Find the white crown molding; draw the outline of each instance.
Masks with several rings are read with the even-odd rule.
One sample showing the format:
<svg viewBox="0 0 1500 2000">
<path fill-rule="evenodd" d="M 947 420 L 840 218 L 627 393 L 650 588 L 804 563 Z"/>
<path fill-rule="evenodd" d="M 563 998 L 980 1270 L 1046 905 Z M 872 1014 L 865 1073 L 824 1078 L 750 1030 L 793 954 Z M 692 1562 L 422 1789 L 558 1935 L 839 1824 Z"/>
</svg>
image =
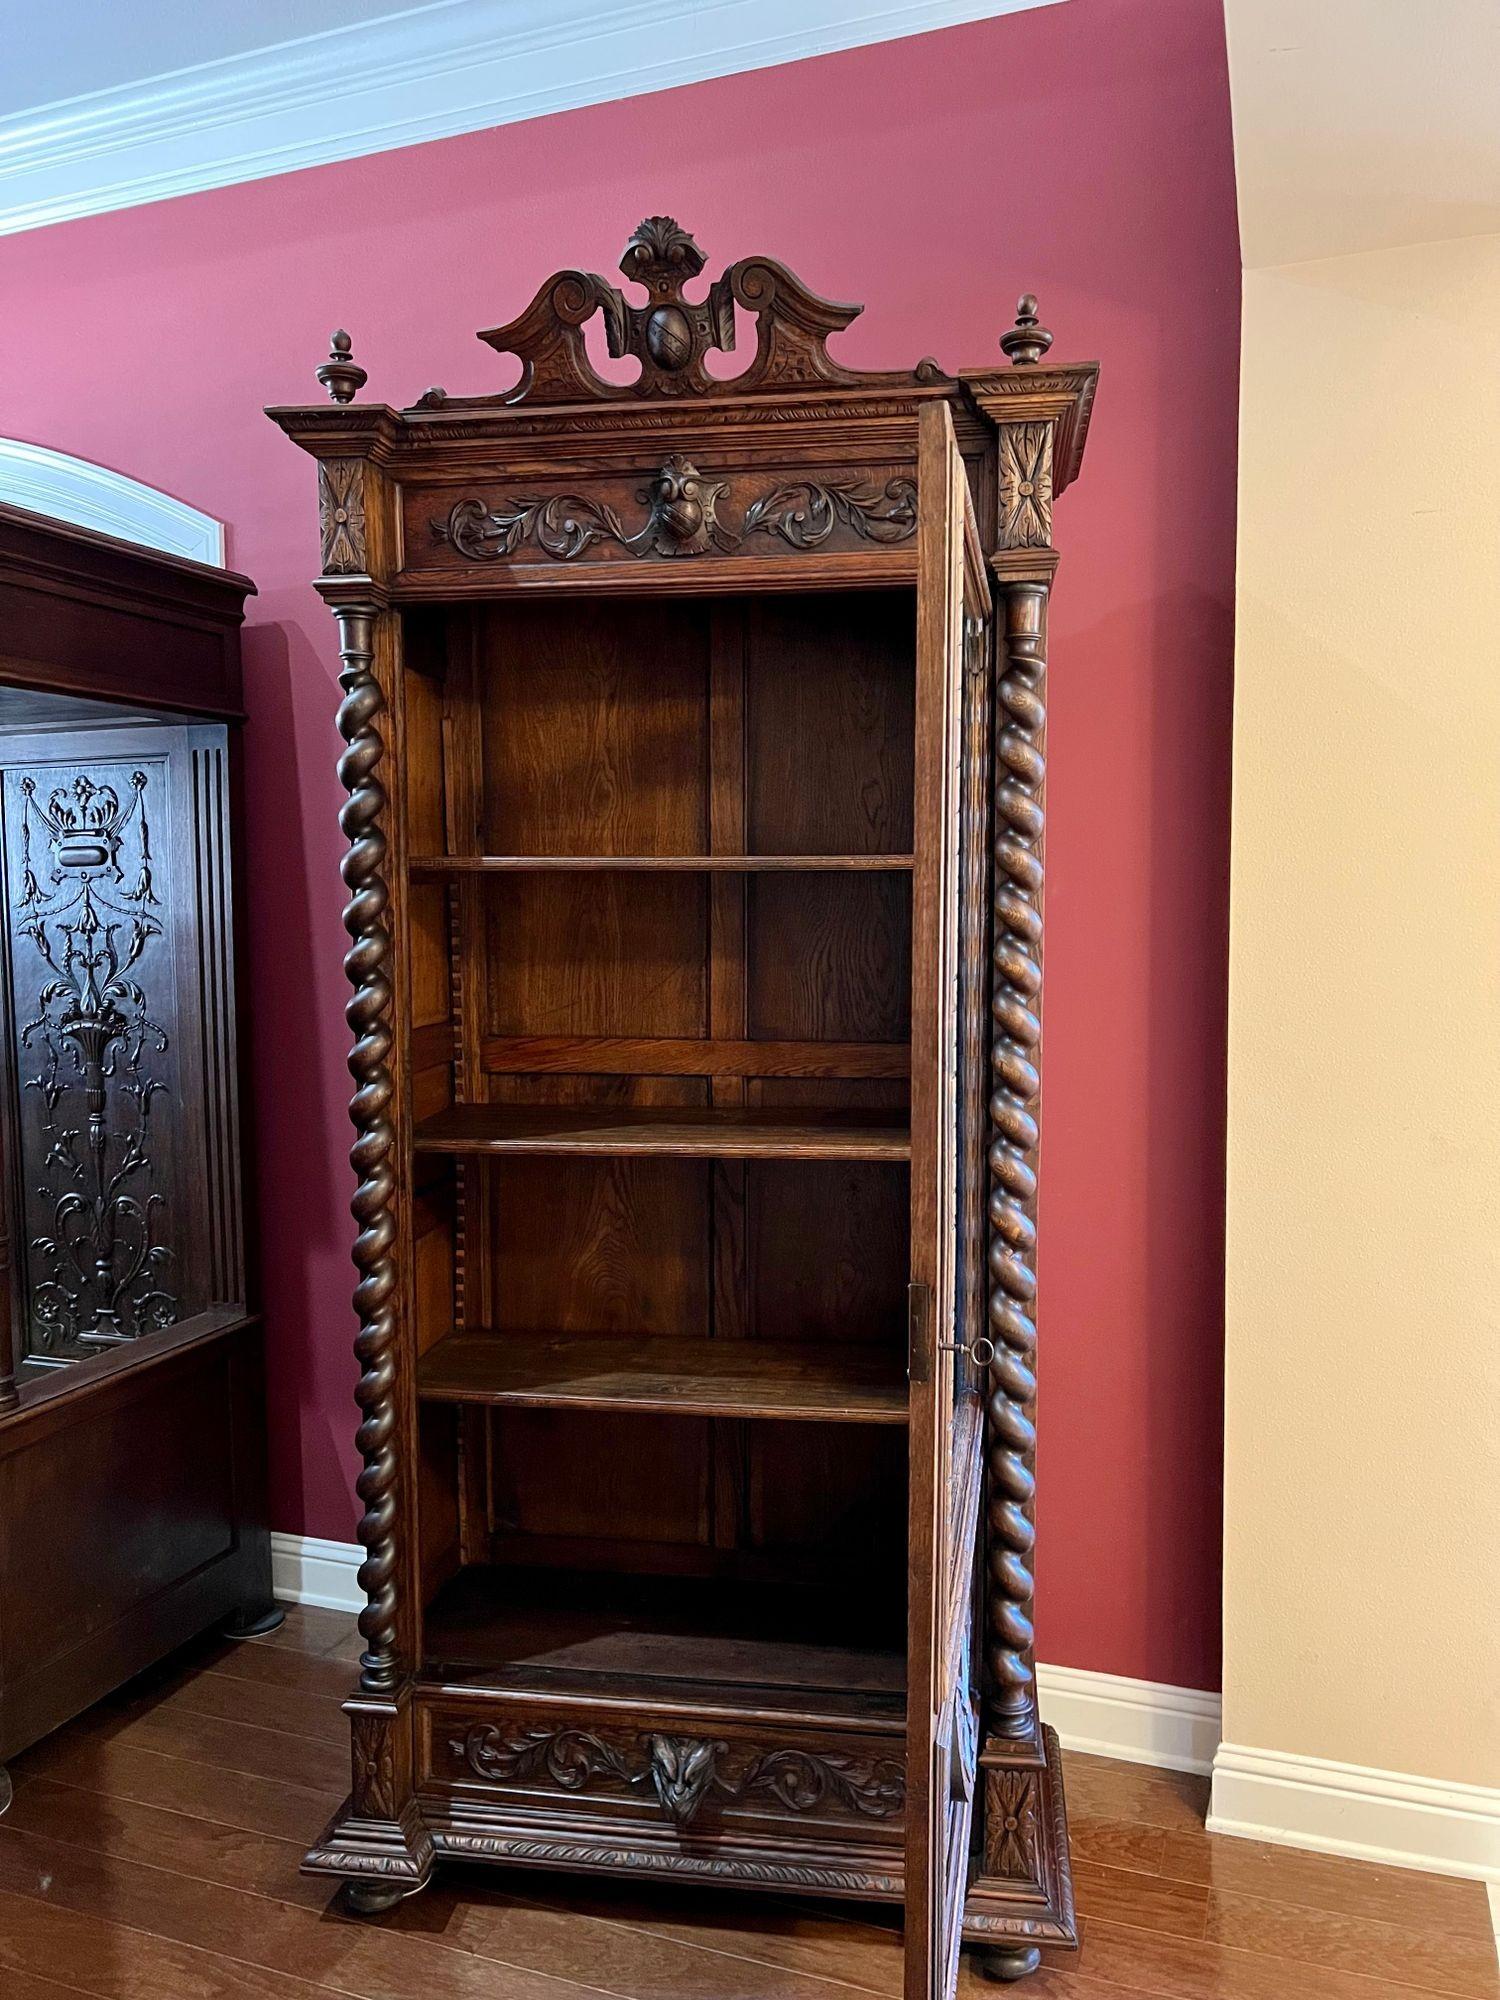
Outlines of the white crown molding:
<svg viewBox="0 0 1500 2000">
<path fill-rule="evenodd" d="M 9 233 L 844 49 L 1047 5 L 1061 0 L 440 0 L 406 11 L 0 118 L 0 233 Z"/>
<path fill-rule="evenodd" d="M 1208 1831 L 1360 1859 L 1390 1866 L 1500 1882 L 1500 1789 L 1414 1777 L 1407 1774 L 1225 1743 L 1216 1755 Z"/>
<path fill-rule="evenodd" d="M 222 567 L 224 562 L 224 529 L 217 520 L 151 486 L 85 460 L 17 440 L 0 438 L 0 501 L 166 553 Z"/>
</svg>

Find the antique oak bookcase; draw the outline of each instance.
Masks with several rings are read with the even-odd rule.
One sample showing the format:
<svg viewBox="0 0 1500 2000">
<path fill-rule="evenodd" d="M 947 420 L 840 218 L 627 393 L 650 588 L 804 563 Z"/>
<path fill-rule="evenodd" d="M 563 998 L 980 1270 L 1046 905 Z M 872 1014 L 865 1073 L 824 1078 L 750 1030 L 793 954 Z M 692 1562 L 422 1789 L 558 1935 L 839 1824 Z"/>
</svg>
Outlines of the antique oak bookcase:
<svg viewBox="0 0 1500 2000">
<path fill-rule="evenodd" d="M 620 266 L 645 303 L 580 270 L 552 277 L 520 319 L 480 337 L 521 364 L 510 391 L 459 400 L 432 388 L 409 410 L 354 403 L 365 378 L 341 332 L 318 374 L 333 403 L 269 413 L 318 462 L 323 594 L 340 626 L 352 1049 L 364 1614 L 350 1798 L 307 1858 L 368 1912 L 420 1887 L 444 1856 L 904 1902 L 908 2000 L 951 1994 L 963 1937 L 1006 1979 L 1075 1939 L 1056 1741 L 1038 1720 L 1031 1646 L 1035 1243 L 1045 649 L 1054 497 L 1078 471 L 1096 370 L 1041 365 L 1050 341 L 1027 298 L 992 370 L 853 373 L 825 351 L 859 309 L 822 301 L 773 260 L 747 257 L 703 289 L 701 251 L 673 220 L 639 226 Z M 755 319 L 755 355 L 733 379 L 706 364 L 735 345 L 737 308 Z M 629 382 L 598 373 L 585 334 L 597 318 L 610 354 L 639 364 Z"/>
</svg>

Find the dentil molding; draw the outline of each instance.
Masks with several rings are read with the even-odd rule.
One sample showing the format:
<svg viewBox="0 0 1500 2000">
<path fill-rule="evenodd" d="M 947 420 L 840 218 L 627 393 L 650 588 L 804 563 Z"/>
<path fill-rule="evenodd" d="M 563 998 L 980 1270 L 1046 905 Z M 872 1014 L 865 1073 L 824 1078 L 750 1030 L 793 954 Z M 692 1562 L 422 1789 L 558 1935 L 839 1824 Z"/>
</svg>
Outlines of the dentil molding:
<svg viewBox="0 0 1500 2000">
<path fill-rule="evenodd" d="M 0 120 L 0 234 L 23 230 L 918 33 L 1057 3 L 1061 0 L 434 0 L 431 4 L 46 105 Z"/>
</svg>

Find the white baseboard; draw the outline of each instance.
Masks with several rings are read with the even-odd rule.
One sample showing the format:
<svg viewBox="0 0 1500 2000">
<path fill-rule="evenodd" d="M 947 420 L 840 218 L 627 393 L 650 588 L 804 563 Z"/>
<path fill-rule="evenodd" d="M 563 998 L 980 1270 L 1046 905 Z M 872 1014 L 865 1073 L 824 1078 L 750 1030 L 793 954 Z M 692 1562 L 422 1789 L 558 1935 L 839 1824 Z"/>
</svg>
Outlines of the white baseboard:
<svg viewBox="0 0 1500 2000">
<path fill-rule="evenodd" d="M 1168 1769 L 1210 1773 L 1220 1732 L 1220 1697 L 1214 1694 L 1093 1671 L 1038 1663 L 1037 1678 L 1041 1709 L 1046 1722 L 1056 1729 L 1064 1748 Z"/>
<path fill-rule="evenodd" d="M 1398 1867 L 1500 1882 L 1500 1790 L 1224 1743 L 1216 1755 L 1208 1830 Z"/>
<path fill-rule="evenodd" d="M 1046 1718 L 1068 1748 L 1168 1768 L 1209 1772 L 1218 1740 L 1218 1696 L 1078 1669 L 1038 1665 L 1038 1682 Z M 278 1599 L 345 1611 L 361 1610 L 364 1600 L 356 1576 L 364 1554 L 360 1546 L 280 1533 L 272 1533 L 273 1583 Z"/>
<path fill-rule="evenodd" d="M 348 1544 L 273 1531 L 271 1536 L 273 1592 L 280 1601 L 351 1612 L 363 1610 L 365 1599 L 356 1577 L 365 1554 L 360 1544 Z"/>
</svg>

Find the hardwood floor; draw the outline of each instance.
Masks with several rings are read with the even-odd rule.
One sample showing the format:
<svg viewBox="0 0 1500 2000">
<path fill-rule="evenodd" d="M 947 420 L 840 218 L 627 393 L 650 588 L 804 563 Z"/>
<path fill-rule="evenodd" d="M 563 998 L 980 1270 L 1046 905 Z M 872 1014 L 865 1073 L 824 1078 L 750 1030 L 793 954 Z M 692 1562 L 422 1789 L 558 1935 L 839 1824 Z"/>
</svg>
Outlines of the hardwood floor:
<svg viewBox="0 0 1500 2000">
<path fill-rule="evenodd" d="M 357 1650 L 352 1618 L 299 1608 L 266 1640 L 199 1646 L 17 1760 L 15 1804 L 0 1823 L 0 1993 L 8 2000 L 323 2000 L 596 2000 L 836 2000 L 901 1991 L 897 1927 L 836 1906 L 558 1878 L 443 1870 L 433 1888 L 378 1921 L 346 1919 L 331 1906 L 330 1886 L 298 1875 L 299 1856 L 347 1787 L 346 1726 L 340 1708 Z M 1070 1754 L 1066 1761 L 1084 1950 L 1016 1989 L 1027 2000 L 1412 2000 L 1427 1994 L 1494 2000 L 1500 1990 L 1484 1886 L 1206 1835 L 1206 1780 Z M 1001 1993 L 965 1965 L 963 2000 Z"/>
</svg>

